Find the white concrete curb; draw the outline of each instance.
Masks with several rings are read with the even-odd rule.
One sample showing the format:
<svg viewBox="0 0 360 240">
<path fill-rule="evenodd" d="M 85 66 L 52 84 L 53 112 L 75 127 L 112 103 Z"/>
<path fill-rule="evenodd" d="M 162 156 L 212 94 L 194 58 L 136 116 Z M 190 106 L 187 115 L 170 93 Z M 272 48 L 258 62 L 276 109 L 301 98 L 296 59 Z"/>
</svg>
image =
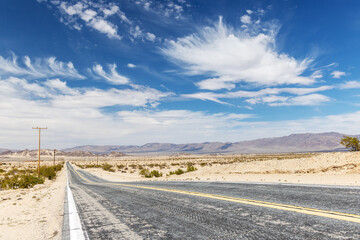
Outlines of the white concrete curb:
<svg viewBox="0 0 360 240">
<path fill-rule="evenodd" d="M 85 240 L 85 235 L 82 229 L 82 227 L 80 219 L 75 203 L 72 192 L 69 186 L 68 175 L 67 178 L 67 193 L 68 199 L 69 226 L 70 236 L 70 240 Z"/>
</svg>

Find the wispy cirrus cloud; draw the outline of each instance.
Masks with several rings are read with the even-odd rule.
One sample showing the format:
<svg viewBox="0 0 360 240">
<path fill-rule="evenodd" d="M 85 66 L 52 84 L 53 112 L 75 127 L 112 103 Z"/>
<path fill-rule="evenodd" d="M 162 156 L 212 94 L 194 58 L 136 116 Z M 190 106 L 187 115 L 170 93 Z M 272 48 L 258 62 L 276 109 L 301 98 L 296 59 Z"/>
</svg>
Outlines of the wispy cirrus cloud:
<svg viewBox="0 0 360 240">
<path fill-rule="evenodd" d="M 117 67 L 118 66 L 114 63 L 115 64 L 110 64 L 108 65 L 109 71 L 107 72 L 106 73 L 101 64 L 95 64 L 91 69 L 94 74 L 104 79 L 109 83 L 115 85 L 122 85 L 130 83 L 130 80 L 126 77 L 119 74 L 116 69 Z"/>
<path fill-rule="evenodd" d="M 4 79 L 0 79 L 1 99 L 8 102 L 12 102 L 14 100 L 20 100 L 39 101 L 39 104 L 48 106 L 48 107 L 76 109 L 83 108 L 92 108 L 96 109 L 104 107 L 109 107 L 117 105 L 122 106 L 129 106 L 144 107 L 153 105 L 162 99 L 173 94 L 169 92 L 164 92 L 151 88 L 142 86 L 130 87 L 126 89 L 120 89 L 112 88 L 107 90 L 96 88 L 70 88 L 65 81 L 61 81 L 60 79 L 52 79 L 41 82 L 30 82 L 24 78 L 11 77 Z"/>
<path fill-rule="evenodd" d="M 2 56 L 0 56 L 0 76 L 26 76 L 36 78 L 62 77 L 67 77 L 75 79 L 84 79 L 85 77 L 78 72 L 71 61 L 66 63 L 58 60 L 54 57 L 44 58 L 42 59 L 38 58 L 32 61 L 29 56 L 25 56 L 19 60 L 19 59 L 14 53 L 11 57 L 5 58 Z"/>
<path fill-rule="evenodd" d="M 331 99 L 327 96 L 320 94 L 311 94 L 307 95 L 293 97 L 290 97 L 286 99 L 282 99 L 276 100 L 269 102 L 269 106 L 314 106 L 319 105 L 326 102 L 329 102 Z"/>
<path fill-rule="evenodd" d="M 162 48 L 162 53 L 178 64 L 185 68 L 185 74 L 192 75 L 204 75 L 208 77 L 195 84 L 201 89 L 215 90 L 224 89 L 234 89 L 237 83 L 243 83 L 264 86 L 268 86 L 290 84 L 309 85 L 314 83 L 319 75 L 302 76 L 308 68 L 312 60 L 308 58 L 299 60 L 287 54 L 278 52 L 275 47 L 276 37 L 276 26 L 269 24 L 264 24 L 260 29 L 257 25 L 252 28 L 250 19 L 243 19 L 248 25 L 249 30 L 236 30 L 229 26 L 225 25 L 220 17 L 219 22 L 211 27 L 204 27 L 199 32 L 174 40 L 168 40 L 166 47 Z"/>
<path fill-rule="evenodd" d="M 267 88 L 255 91 L 244 91 L 244 90 L 221 93 L 207 92 L 201 92 L 190 94 L 184 94 L 180 96 L 187 98 L 192 98 L 217 102 L 223 104 L 228 104 L 223 100 L 228 99 L 244 99 L 244 101 L 250 104 L 266 104 L 270 106 L 291 106 L 295 105 L 300 106 L 309 106 L 318 105 L 325 102 L 330 101 L 330 98 L 320 94 L 314 94 L 318 92 L 330 90 L 334 88 L 333 86 L 320 86 L 322 87 L 310 88 Z M 307 101 L 312 100 L 314 101 Z"/>
</svg>

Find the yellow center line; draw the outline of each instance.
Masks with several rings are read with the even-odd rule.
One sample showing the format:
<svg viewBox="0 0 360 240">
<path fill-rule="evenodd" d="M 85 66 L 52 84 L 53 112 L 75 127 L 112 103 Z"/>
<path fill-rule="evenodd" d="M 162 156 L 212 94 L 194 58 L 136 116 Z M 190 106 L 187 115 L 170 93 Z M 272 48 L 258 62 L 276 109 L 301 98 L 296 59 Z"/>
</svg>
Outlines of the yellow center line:
<svg viewBox="0 0 360 240">
<path fill-rule="evenodd" d="M 204 193 L 181 190 L 163 188 L 133 185 L 117 183 L 98 183 L 87 179 L 81 175 L 78 171 L 73 168 L 73 169 L 77 175 L 87 182 L 92 184 L 101 185 L 112 185 L 128 187 L 145 189 L 177 193 L 208 198 L 233 202 L 251 205 L 264 207 L 281 210 L 294 212 L 311 215 L 329 218 L 340 220 L 353 222 L 360 223 L 360 215 L 344 213 L 304 207 L 263 201 L 241 198 L 220 195 Z"/>
</svg>

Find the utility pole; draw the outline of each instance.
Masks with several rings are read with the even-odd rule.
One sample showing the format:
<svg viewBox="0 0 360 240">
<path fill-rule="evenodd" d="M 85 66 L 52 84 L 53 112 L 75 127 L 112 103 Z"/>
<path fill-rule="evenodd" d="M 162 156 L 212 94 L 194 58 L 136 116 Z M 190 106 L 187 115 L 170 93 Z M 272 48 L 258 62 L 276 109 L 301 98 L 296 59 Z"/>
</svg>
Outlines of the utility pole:
<svg viewBox="0 0 360 240">
<path fill-rule="evenodd" d="M 99 165 L 98 162 L 98 154 L 96 154 L 97 156 L 97 165 Z"/>
<path fill-rule="evenodd" d="M 54 167 L 55 165 L 55 159 L 56 149 L 54 149 Z"/>
<path fill-rule="evenodd" d="M 40 179 L 40 140 L 41 130 L 46 130 L 47 128 L 48 127 L 44 128 L 36 127 L 37 128 L 33 127 L 32 129 L 40 130 L 39 131 L 39 143 L 38 158 L 38 176 Z"/>
</svg>

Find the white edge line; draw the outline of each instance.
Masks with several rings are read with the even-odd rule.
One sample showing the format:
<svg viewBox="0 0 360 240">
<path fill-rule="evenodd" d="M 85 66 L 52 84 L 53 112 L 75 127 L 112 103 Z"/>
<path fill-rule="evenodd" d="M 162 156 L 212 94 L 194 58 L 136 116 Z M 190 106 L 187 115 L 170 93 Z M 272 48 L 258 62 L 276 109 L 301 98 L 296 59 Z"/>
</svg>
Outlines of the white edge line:
<svg viewBox="0 0 360 240">
<path fill-rule="evenodd" d="M 83 231 L 80 219 L 75 203 L 71 189 L 69 186 L 68 174 L 68 170 L 67 172 L 67 184 L 68 208 L 69 224 L 70 240 L 85 240 L 85 235 Z"/>
</svg>

